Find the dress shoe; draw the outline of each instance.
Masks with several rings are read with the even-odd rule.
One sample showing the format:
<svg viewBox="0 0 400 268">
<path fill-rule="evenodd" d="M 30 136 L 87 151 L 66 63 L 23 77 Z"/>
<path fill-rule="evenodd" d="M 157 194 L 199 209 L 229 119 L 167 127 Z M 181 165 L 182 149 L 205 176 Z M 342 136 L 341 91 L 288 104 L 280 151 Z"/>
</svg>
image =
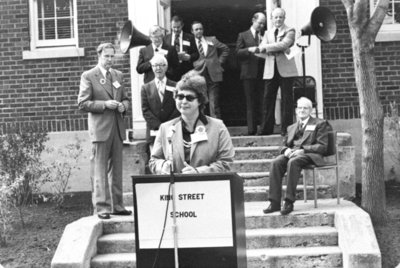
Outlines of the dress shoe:
<svg viewBox="0 0 400 268">
<path fill-rule="evenodd" d="M 105 220 L 106 219 L 110 219 L 110 213 L 101 213 L 97 214 L 98 218 L 101 219 Z"/>
<path fill-rule="evenodd" d="M 292 212 L 294 208 L 293 203 L 294 202 L 286 201 L 285 202 L 283 208 L 280 213 L 282 214 L 280 215 L 287 215 Z"/>
<path fill-rule="evenodd" d="M 267 214 L 275 212 L 280 210 L 280 205 L 278 203 L 272 202 L 271 202 L 268 208 L 264 209 L 263 212 L 263 213 Z"/>
<path fill-rule="evenodd" d="M 132 211 L 126 210 L 121 210 L 123 211 L 119 211 L 111 213 L 113 215 L 124 216 L 128 216 L 132 214 Z"/>
</svg>

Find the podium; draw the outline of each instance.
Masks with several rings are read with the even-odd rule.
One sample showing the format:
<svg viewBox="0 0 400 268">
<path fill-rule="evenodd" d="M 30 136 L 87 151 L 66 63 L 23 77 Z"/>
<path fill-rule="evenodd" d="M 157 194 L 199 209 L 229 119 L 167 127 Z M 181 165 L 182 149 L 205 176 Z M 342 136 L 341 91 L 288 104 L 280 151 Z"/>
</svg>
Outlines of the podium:
<svg viewBox="0 0 400 268">
<path fill-rule="evenodd" d="M 243 185 L 243 180 L 235 173 L 210 173 L 208 174 L 175 174 L 175 188 L 176 218 L 179 264 L 180 268 L 198 268 L 202 267 L 213 268 L 247 268 Z M 151 268 L 157 257 L 157 264 L 153 267 L 166 268 L 174 268 L 174 236 L 172 226 L 173 222 L 172 201 L 172 193 L 169 193 L 170 175 L 142 175 L 140 176 L 132 176 L 135 228 L 136 262 L 138 268 Z"/>
</svg>

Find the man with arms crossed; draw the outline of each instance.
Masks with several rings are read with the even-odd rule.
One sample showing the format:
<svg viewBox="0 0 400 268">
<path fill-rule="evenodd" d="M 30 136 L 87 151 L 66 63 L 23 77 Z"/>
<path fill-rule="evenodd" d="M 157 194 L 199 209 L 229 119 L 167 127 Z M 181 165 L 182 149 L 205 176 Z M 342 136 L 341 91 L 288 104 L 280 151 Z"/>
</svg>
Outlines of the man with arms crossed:
<svg viewBox="0 0 400 268">
<path fill-rule="evenodd" d="M 297 102 L 296 114 L 299 121 L 289 126 L 287 133 L 283 141 L 283 145 L 280 150 L 280 155 L 271 162 L 269 196 L 270 206 L 262 211 L 265 213 L 272 213 L 281 209 L 282 178 L 287 172 L 287 187 L 284 206 L 281 211 L 281 215 L 286 215 L 293 211 L 293 204 L 296 199 L 296 188 L 302 169 L 309 164 L 314 164 L 319 166 L 324 164 L 323 156 L 326 156 L 328 145 L 328 133 L 332 131 L 330 124 L 324 120 L 316 118 L 310 116 L 312 111 L 312 102 L 304 97 L 300 97 Z"/>
<path fill-rule="evenodd" d="M 122 174 L 122 157 L 123 141 L 126 137 L 124 121 L 123 118 L 129 107 L 129 100 L 123 84 L 123 74 L 119 71 L 111 68 L 113 64 L 115 52 L 114 46 L 110 43 L 107 43 L 98 45 L 97 52 L 99 61 L 97 66 L 88 71 L 84 72 L 81 77 L 78 101 L 79 109 L 88 112 L 88 126 L 90 138 L 92 143 L 91 168 L 90 174 L 93 186 L 92 198 L 94 210 L 100 219 L 110 219 L 110 214 L 117 215 L 131 215 L 131 211 L 126 210 L 123 205 Z"/>
</svg>

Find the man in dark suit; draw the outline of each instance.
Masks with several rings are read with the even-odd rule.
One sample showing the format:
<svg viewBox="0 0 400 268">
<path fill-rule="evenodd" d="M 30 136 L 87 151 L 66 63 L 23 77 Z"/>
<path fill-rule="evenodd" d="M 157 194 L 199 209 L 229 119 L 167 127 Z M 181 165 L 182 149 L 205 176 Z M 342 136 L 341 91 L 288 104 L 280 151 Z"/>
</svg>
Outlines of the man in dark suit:
<svg viewBox="0 0 400 268">
<path fill-rule="evenodd" d="M 221 42 L 214 36 L 203 36 L 204 30 L 201 22 L 196 21 L 192 23 L 192 32 L 195 37 L 197 48 L 199 52 L 199 59 L 193 63 L 194 69 L 198 71 L 206 80 L 208 91 L 209 104 L 210 116 L 217 118 L 221 118 L 221 114 L 219 104 L 219 83 L 223 81 L 223 71 L 222 64 L 224 64 L 229 54 L 229 47 Z"/>
<path fill-rule="evenodd" d="M 179 63 L 175 69 L 172 76 L 172 80 L 177 81 L 181 79 L 182 75 L 193 69 L 193 62 L 198 59 L 199 56 L 194 38 L 192 34 L 183 32 L 182 29 L 184 25 L 182 18 L 178 16 L 173 16 L 171 20 L 171 26 L 172 32 L 164 37 L 164 43 L 173 46 L 178 53 Z"/>
<path fill-rule="evenodd" d="M 113 64 L 115 49 L 111 43 L 100 44 L 97 49 L 98 59 L 99 57 L 98 65 L 90 70 L 83 73 L 81 77 L 78 101 L 79 109 L 88 112 L 88 124 L 90 139 L 92 143 L 91 168 L 91 178 L 93 185 L 93 191 L 92 198 L 94 210 L 100 219 L 110 219 L 110 214 L 119 215 L 131 215 L 131 211 L 127 211 L 123 205 L 122 172 L 122 158 L 123 140 L 125 140 L 125 127 L 123 118 L 129 107 L 129 99 L 123 84 L 123 74 L 119 71 L 111 68 Z"/>
<path fill-rule="evenodd" d="M 155 25 L 155 26 L 150 27 L 149 34 L 152 43 L 149 45 L 140 49 L 139 52 L 139 56 L 136 69 L 139 74 L 144 74 L 144 83 L 147 83 L 153 80 L 155 76 L 151 66 L 150 60 L 156 54 L 160 54 L 165 56 L 168 62 L 168 69 L 166 75 L 168 78 L 173 79 L 174 69 L 177 68 L 179 62 L 177 53 L 174 47 L 171 46 L 164 42 L 163 43 L 164 31 L 160 26 Z"/>
<path fill-rule="evenodd" d="M 236 45 L 236 53 L 239 60 L 241 68 L 240 77 L 243 83 L 243 86 L 246 99 L 247 122 L 248 128 L 248 135 L 254 135 L 257 131 L 257 118 L 261 117 L 262 107 L 262 100 L 264 89 L 263 72 L 265 61 L 263 58 L 254 55 L 258 51 L 258 47 L 262 39 L 262 33 L 264 29 L 266 19 L 264 14 L 260 12 L 254 14 L 252 20 L 252 24 L 249 30 L 239 33 Z"/>
<path fill-rule="evenodd" d="M 168 121 L 180 115 L 176 108 L 175 101 L 173 94 L 176 86 L 176 82 L 166 78 L 165 74 L 168 68 L 168 63 L 164 56 L 156 54 L 151 60 L 152 67 L 155 74 L 155 79 L 150 82 L 143 85 L 141 91 L 142 110 L 144 119 L 146 120 L 147 125 L 146 138 L 149 145 L 153 143 L 157 132 L 161 123 Z"/>
<path fill-rule="evenodd" d="M 311 163 L 319 166 L 324 164 L 323 156 L 327 155 L 328 141 L 328 132 L 333 131 L 330 125 L 327 121 L 320 119 L 311 117 L 312 103 L 309 99 L 302 97 L 297 100 L 296 113 L 299 121 L 289 126 L 280 151 L 281 154 L 271 162 L 270 175 L 269 197 L 270 206 L 262 211 L 265 213 L 272 213 L 281 209 L 281 205 L 282 179 L 285 173 L 287 173 L 287 187 L 284 206 L 281 211 L 281 215 L 286 215 L 293 211 L 293 204 L 296 198 L 296 191 L 297 183 L 303 168 Z"/>
<path fill-rule="evenodd" d="M 281 133 L 284 137 L 286 133 L 287 126 L 293 123 L 293 77 L 298 75 L 294 58 L 288 59 L 285 53 L 287 53 L 293 45 L 295 41 L 295 29 L 284 24 L 285 18 L 285 12 L 282 8 L 277 8 L 272 11 L 271 16 L 273 27 L 264 34 L 262 42 L 259 47 L 261 52 L 264 53 L 265 59 L 264 73 L 265 87 L 263 102 L 263 107 L 262 122 L 259 134 L 264 135 L 269 135 L 273 133 L 275 122 L 275 107 L 277 92 L 280 87 L 281 90 L 281 108 L 282 114 Z"/>
</svg>

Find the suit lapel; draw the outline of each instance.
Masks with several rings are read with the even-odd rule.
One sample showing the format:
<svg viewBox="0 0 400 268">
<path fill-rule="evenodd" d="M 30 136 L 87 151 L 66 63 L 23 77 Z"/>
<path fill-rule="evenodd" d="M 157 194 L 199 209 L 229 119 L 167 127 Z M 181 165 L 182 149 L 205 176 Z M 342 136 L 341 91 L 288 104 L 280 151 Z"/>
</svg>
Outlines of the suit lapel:
<svg viewBox="0 0 400 268">
<path fill-rule="evenodd" d="M 182 142 L 183 140 L 182 128 L 182 124 L 180 118 L 178 118 L 175 124 L 171 125 L 174 127 L 175 133 L 172 137 L 173 151 L 174 149 L 173 155 L 174 153 L 174 158 L 177 157 L 176 159 L 179 159 L 180 162 L 178 162 L 174 165 L 178 165 L 178 163 L 183 163 L 185 158 L 184 157 L 184 151 Z"/>
<path fill-rule="evenodd" d="M 155 81 L 154 79 L 152 82 L 151 80 L 150 89 L 150 98 L 155 100 L 158 107 L 161 107 L 162 104 L 161 101 L 158 91 Z"/>
<path fill-rule="evenodd" d="M 198 144 L 203 142 L 205 141 L 198 141 L 200 142 L 192 143 L 190 154 L 190 158 L 192 162 L 192 157 L 195 151 L 198 146 Z M 208 133 L 208 125 L 204 125 L 202 121 L 200 120 L 198 120 L 198 122 L 196 126 L 195 131 L 196 133 L 196 129 L 200 126 L 204 126 L 206 130 L 206 133 Z"/>
<path fill-rule="evenodd" d="M 317 121 L 312 117 L 310 117 L 308 121 L 306 126 L 304 126 L 304 133 L 302 139 L 301 144 L 305 143 L 310 136 L 311 136 L 314 131 L 305 131 L 306 127 L 309 125 L 315 125 L 315 121 Z"/>
</svg>

